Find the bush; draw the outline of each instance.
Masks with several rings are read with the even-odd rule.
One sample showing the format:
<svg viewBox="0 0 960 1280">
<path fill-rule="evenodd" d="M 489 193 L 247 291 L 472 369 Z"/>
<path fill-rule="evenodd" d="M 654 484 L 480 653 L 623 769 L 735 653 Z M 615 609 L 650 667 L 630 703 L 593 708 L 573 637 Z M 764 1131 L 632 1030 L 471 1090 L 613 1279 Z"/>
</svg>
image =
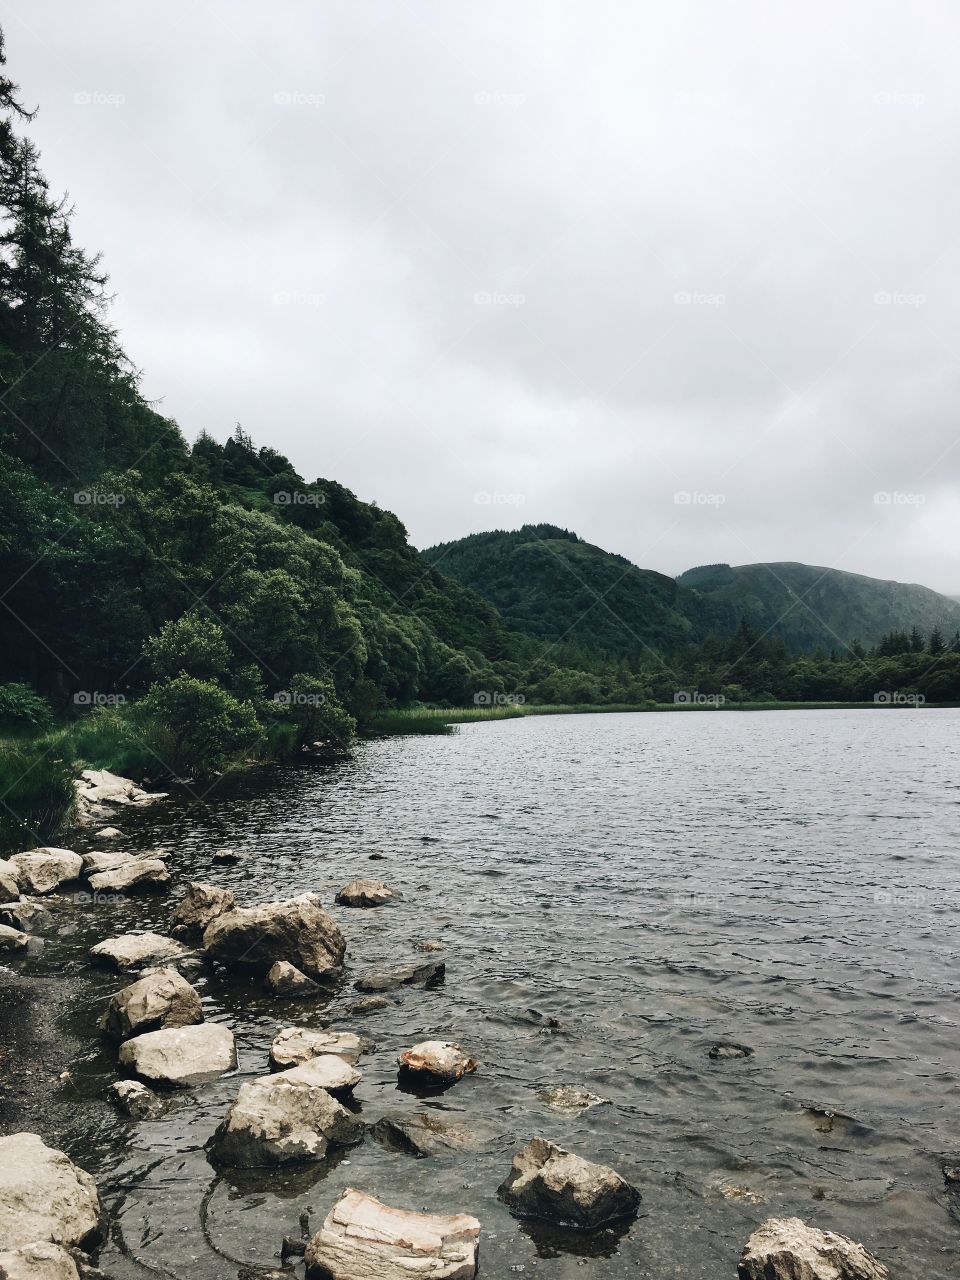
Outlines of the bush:
<svg viewBox="0 0 960 1280">
<path fill-rule="evenodd" d="M 45 743 L 54 745 L 57 754 L 75 760 L 80 768 L 105 769 L 124 776 L 140 779 L 161 767 L 148 736 L 137 722 L 134 712 L 128 708 L 99 707 L 67 727 L 46 737 Z"/>
<path fill-rule="evenodd" d="M 299 750 L 303 745 L 317 741 L 336 748 L 347 748 L 355 739 L 356 722 L 340 703 L 331 678 L 297 674 L 291 679 L 289 688 L 277 694 L 268 706 L 276 723 L 295 726 L 294 750 Z"/>
<path fill-rule="evenodd" d="M 76 804 L 73 765 L 57 756 L 49 743 L 35 742 L 28 744 L 6 744 L 0 747 L 0 845 L 4 851 L 18 851 L 42 845 L 54 835 L 72 815 Z"/>
<path fill-rule="evenodd" d="M 44 729 L 51 723 L 51 713 L 49 705 L 44 698 L 33 690 L 29 685 L 22 683 L 0 684 L 0 727 L 6 732 L 18 732 Z"/>
<path fill-rule="evenodd" d="M 257 748 L 262 731 L 252 704 L 238 700 L 216 683 L 182 675 L 165 683 L 155 684 L 135 708 L 137 722 L 163 762 L 171 771 L 197 776 L 209 775 L 231 765 Z"/>
<path fill-rule="evenodd" d="M 195 613 L 189 613 L 174 621 L 167 621 L 156 635 L 147 640 L 143 650 L 144 656 L 154 675 L 162 679 L 172 679 L 183 674 L 203 680 L 222 678 L 229 667 L 231 655 L 221 627 L 211 619 Z"/>
</svg>

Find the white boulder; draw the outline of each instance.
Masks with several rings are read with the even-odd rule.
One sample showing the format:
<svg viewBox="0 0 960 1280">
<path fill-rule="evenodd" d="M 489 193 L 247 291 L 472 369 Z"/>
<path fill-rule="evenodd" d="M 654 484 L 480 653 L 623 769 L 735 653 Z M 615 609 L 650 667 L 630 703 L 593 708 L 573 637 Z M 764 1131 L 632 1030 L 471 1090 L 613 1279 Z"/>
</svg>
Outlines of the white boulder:
<svg viewBox="0 0 960 1280">
<path fill-rule="evenodd" d="M 344 937 L 336 923 L 323 908 L 318 894 L 306 893 L 291 899 L 227 911 L 213 920 L 204 930 L 203 943 L 209 955 L 225 964 L 267 970 L 278 960 L 286 961 L 317 981 L 339 974 L 346 948 Z"/>
<path fill-rule="evenodd" d="M 82 867 L 82 859 L 77 853 L 64 849 L 45 847 L 18 854 L 9 859 L 21 890 L 37 894 L 51 893 L 62 884 L 79 879 Z"/>
<path fill-rule="evenodd" d="M 181 959 L 189 954 L 187 948 L 173 939 L 151 932 L 125 934 L 105 940 L 90 949 L 90 957 L 94 962 L 111 968 L 118 972 L 128 972 Z"/>
<path fill-rule="evenodd" d="M 81 1246 L 95 1240 L 100 1232 L 100 1205 L 94 1180 L 64 1153 L 46 1146 L 37 1134 L 19 1133 L 0 1138 L 0 1251 L 14 1250 L 36 1242 L 50 1242 L 66 1246 Z"/>
<path fill-rule="evenodd" d="M 179 1028 L 167 1028 L 138 1035 L 122 1044 L 119 1051 L 119 1063 L 147 1084 L 171 1088 L 186 1087 L 206 1081 L 233 1069 L 237 1063 L 234 1036 L 228 1027 L 214 1023 L 203 1023 Z"/>
<path fill-rule="evenodd" d="M 0 1280 L 80 1280 L 75 1260 L 68 1251 L 58 1244 L 40 1241 L 23 1245 L 15 1250 L 0 1252 Z"/>
<path fill-rule="evenodd" d="M 102 1030 L 118 1042 L 154 1029 L 183 1027 L 203 1022 L 203 1011 L 199 995 L 193 986 L 183 978 L 175 968 L 170 967 L 150 973 L 118 992 L 111 998 L 102 1021 Z"/>
<path fill-rule="evenodd" d="M 844 1236 L 808 1226 L 799 1218 L 772 1218 L 765 1221 L 750 1237 L 739 1262 L 738 1273 L 740 1280 L 888 1280 L 889 1273 L 886 1267 L 864 1249 L 862 1245 Z"/>
<path fill-rule="evenodd" d="M 299 1065 L 319 1056 L 328 1055 L 338 1056 L 352 1065 L 356 1064 L 364 1050 L 364 1041 L 355 1033 L 330 1030 L 316 1030 L 304 1027 L 292 1026 L 279 1031 L 272 1044 L 269 1057 L 271 1067 L 276 1070 L 282 1070 Z"/>
</svg>

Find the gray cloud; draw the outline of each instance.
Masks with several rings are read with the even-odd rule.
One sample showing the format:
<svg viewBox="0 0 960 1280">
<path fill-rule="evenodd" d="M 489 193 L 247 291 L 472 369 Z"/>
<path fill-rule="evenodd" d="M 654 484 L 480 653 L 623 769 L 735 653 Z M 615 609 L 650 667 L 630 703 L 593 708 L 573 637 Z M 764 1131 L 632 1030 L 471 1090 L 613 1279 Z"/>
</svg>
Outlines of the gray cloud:
<svg viewBox="0 0 960 1280">
<path fill-rule="evenodd" d="M 955 551 L 960 513 L 960 299 L 960 187 L 954 174 L 960 17 L 949 3 L 776 6 L 765 3 L 557 3 L 452 5 L 442 0 L 172 4 L 152 9 L 104 0 L 68 7 L 50 0 L 2 5 L 11 72 L 41 111 L 32 129 L 52 183 L 76 199 L 78 238 L 103 252 L 119 297 L 115 317 L 146 389 L 193 437 L 202 427 L 223 438 L 239 418 L 256 439 L 287 452 L 304 474 L 330 476 L 399 513 L 419 546 L 483 528 L 547 519 L 665 573 L 707 561 L 803 560 L 960 591 Z"/>
</svg>

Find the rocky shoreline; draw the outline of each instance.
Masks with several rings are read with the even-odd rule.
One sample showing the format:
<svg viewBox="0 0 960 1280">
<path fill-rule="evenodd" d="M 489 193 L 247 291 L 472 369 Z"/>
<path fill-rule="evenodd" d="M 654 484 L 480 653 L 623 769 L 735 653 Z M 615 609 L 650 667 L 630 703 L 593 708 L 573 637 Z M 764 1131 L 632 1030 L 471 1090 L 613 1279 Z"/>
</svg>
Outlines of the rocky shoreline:
<svg viewBox="0 0 960 1280">
<path fill-rule="evenodd" d="M 233 1032 L 206 1020 L 190 976 L 206 966 L 221 966 L 279 1001 L 304 1001 L 341 980 L 349 940 L 313 893 L 245 908 L 226 887 L 196 881 L 186 886 L 163 933 L 142 932 L 101 939 L 90 959 L 111 966 L 126 984 L 116 991 L 90 1035 L 104 1034 L 117 1045 L 118 1078 L 109 1090 L 116 1107 L 138 1122 L 160 1113 L 171 1090 L 201 1090 L 237 1064 Z M 363 1075 L 362 1059 L 376 1047 L 353 1029 L 313 1030 L 293 1024 L 277 1034 L 261 1076 L 245 1081 L 208 1145 L 207 1157 L 213 1167 L 264 1168 L 325 1162 L 332 1151 L 363 1141 L 367 1126 L 352 1096 Z M 416 1275 L 467 1280 L 478 1273 L 482 1225 L 465 1204 L 462 1214 L 426 1214 L 386 1203 L 361 1188 L 347 1187 L 328 1209 L 320 1230 L 300 1242 L 308 1276 L 347 1280 Z M 641 1193 L 617 1172 L 539 1136 L 517 1150 L 496 1191 L 514 1214 L 589 1233 L 636 1216 Z M 0 1185 L 0 1275 L 11 1280 L 68 1280 L 93 1268 L 95 1231 L 18 1219 L 18 1207 L 33 1195 L 31 1178 L 48 1179 L 50 1169 L 86 1188 L 85 1178 L 64 1154 L 45 1148 L 35 1132 L 0 1139 L 0 1158 L 12 1171 Z M 0 909 L 23 926 L 3 925 L 10 953 L 29 949 L 36 941 L 28 930 L 32 907 L 42 911 L 44 898 L 71 884 L 84 884 L 93 894 L 167 893 L 174 882 L 165 857 L 100 850 L 82 855 L 63 849 L 41 849 L 14 856 L 0 867 L 8 886 L 14 881 L 19 895 Z M 883 1280 L 887 1270 L 853 1241 L 792 1219 L 770 1218 L 749 1237 L 738 1265 L 742 1280 L 777 1280 L 802 1274 L 812 1280 Z M 396 1059 L 397 1084 L 440 1095 L 483 1068 L 460 1043 L 427 1039 L 403 1050 Z M 12 1054 L 37 1058 L 50 983 L 20 981 L 0 987 L 0 1006 L 11 1009 Z M 353 984 L 371 1002 L 401 988 L 428 987 L 444 981 L 445 960 L 425 959 L 362 975 Z M 427 1123 L 373 1126 L 374 1138 L 428 1156 L 432 1143 L 454 1151 L 465 1135 L 427 1116 Z M 400 896 L 383 882 L 359 878 L 340 890 L 336 901 L 357 911 L 402 909 Z M 42 1110 L 58 1060 L 47 1060 L 21 1105 L 7 1106 L 6 1130 Z M 569 1085 L 555 1088 L 550 1105 L 570 1114 L 605 1102 L 598 1096 Z M 122 803 L 148 803 L 124 781 L 104 778 L 93 783 Z M 749 1056 L 746 1046 L 716 1045 L 714 1057 Z M 94 821 L 105 818 L 103 790 L 89 807 Z M 73 1200 L 59 1185 L 51 1200 L 69 1206 Z M 295 1240 L 286 1244 L 287 1257 L 300 1258 Z M 362 999 L 350 1007 L 358 1017 L 365 1012 Z"/>
</svg>

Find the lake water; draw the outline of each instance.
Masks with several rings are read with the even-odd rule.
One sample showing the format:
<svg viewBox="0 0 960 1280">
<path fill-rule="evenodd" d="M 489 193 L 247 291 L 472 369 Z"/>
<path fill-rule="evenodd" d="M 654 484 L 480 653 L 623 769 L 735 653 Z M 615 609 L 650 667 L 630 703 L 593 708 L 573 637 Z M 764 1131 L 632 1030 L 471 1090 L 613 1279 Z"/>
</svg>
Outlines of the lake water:
<svg viewBox="0 0 960 1280">
<path fill-rule="evenodd" d="M 95 1175 L 114 1224 L 101 1264 L 112 1277 L 159 1274 L 194 1280 L 278 1267 L 279 1242 L 307 1211 L 313 1230 L 348 1184 L 405 1207 L 474 1213 L 481 1221 L 483 1276 L 732 1278 L 744 1240 L 763 1217 L 793 1215 L 862 1240 L 902 1280 L 959 1276 L 960 1197 L 945 1190 L 941 1165 L 960 1162 L 960 913 L 960 711 L 920 710 L 557 716 L 463 726 L 453 735 L 364 742 L 349 762 L 263 772 L 199 803 L 188 795 L 122 820 L 130 848 L 168 847 L 175 879 L 229 884 L 243 903 L 319 891 L 348 937 L 348 972 L 329 1005 L 276 1001 L 210 970 L 197 981 L 209 1018 L 228 1022 L 238 1038 L 239 1073 L 176 1099 L 163 1120 L 138 1124 L 120 1117 L 102 1098 L 116 1072 L 114 1051 L 99 1043 L 95 1020 L 118 980 L 84 964 L 89 945 L 129 927 L 161 927 L 176 897 L 61 906 L 43 952 L 14 966 L 71 996 L 56 1014 L 62 1043 L 79 1051 L 72 1080 L 60 1083 L 38 1127 Z M 244 1078 L 266 1073 L 268 1046 L 278 1027 L 296 1022 L 361 1030 L 377 1040 L 356 1093 L 366 1120 L 434 1108 L 474 1129 L 480 1150 L 420 1160 L 388 1151 L 371 1138 L 320 1168 L 217 1174 L 202 1150 Z M 513 1219 L 494 1195 L 515 1150 L 537 1134 L 617 1169 L 643 1192 L 641 1216 L 625 1229 L 579 1238 Z M 405 990 L 398 1005 L 363 1019 L 343 1014 L 359 971 L 425 957 L 413 945 L 426 938 L 445 943 L 446 984 L 431 990 Z M 455 1039 L 482 1062 L 478 1073 L 428 1104 L 396 1088 L 398 1050 L 432 1037 Z M 404 903 L 372 912 L 332 907 L 338 887 L 367 874 L 403 890 Z M 552 1084 L 578 1084 L 612 1103 L 571 1117 L 546 1107 L 537 1091 Z M 707 1050 L 718 1040 L 751 1046 L 747 1059 L 711 1061 Z M 249 855 L 239 866 L 210 867 L 210 852 L 228 844 Z"/>
</svg>

